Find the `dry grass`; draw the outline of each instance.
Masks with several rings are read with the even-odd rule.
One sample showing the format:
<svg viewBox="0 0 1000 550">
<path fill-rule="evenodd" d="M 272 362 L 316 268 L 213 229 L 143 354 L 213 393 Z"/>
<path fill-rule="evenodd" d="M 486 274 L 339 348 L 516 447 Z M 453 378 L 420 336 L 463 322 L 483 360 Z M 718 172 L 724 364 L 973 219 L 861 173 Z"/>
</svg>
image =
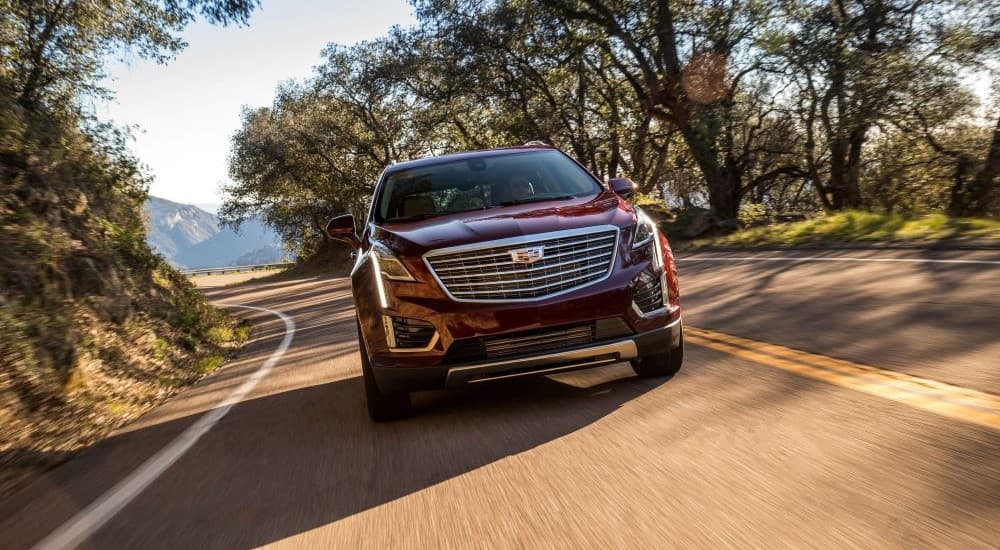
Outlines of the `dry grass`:
<svg viewBox="0 0 1000 550">
<path fill-rule="evenodd" d="M 779 245 L 798 245 L 824 243 L 877 242 L 901 242 L 919 244 L 930 244 L 956 240 L 995 241 L 1000 244 L 1000 221 L 988 219 L 968 218 L 953 218 L 940 214 L 911 218 L 893 214 L 888 215 L 868 212 L 848 211 L 839 213 L 819 216 L 805 221 L 777 224 L 747 229 L 720 236 L 694 240 L 686 244 L 685 248 L 692 249 L 711 247 L 755 247 Z"/>
<path fill-rule="evenodd" d="M 0 495 L 7 493 L 38 473 L 65 460 L 78 451 L 96 443 L 124 424 L 131 422 L 172 395 L 222 366 L 250 336 L 250 327 L 209 306 L 184 277 L 159 268 L 150 295 L 138 298 L 133 315 L 117 323 L 108 319 L 107 314 L 86 301 L 70 303 L 49 317 L 21 304 L 0 309 L 0 364 L 0 488 Z M 45 350 L 46 335 L 55 329 L 75 334 L 75 347 L 68 364 L 56 363 Z"/>
</svg>

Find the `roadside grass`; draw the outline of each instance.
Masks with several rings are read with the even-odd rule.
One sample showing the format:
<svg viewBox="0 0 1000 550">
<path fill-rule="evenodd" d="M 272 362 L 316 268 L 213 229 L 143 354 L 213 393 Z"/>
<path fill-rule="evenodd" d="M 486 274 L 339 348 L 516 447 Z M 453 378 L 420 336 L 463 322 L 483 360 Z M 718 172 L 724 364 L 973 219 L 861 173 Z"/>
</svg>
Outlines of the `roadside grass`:
<svg viewBox="0 0 1000 550">
<path fill-rule="evenodd" d="M 235 342 L 241 344 L 248 340 L 253 325 L 246 319 L 235 324 L 221 324 L 210 328 L 207 333 L 207 340 L 216 346 L 224 347 L 228 344 Z"/>
<path fill-rule="evenodd" d="M 775 245 L 792 246 L 796 245 L 826 243 L 881 242 L 933 243 L 956 240 L 995 241 L 1000 242 L 1000 221 L 980 218 L 952 218 L 942 214 L 933 214 L 920 217 L 907 217 L 897 214 L 883 214 L 859 211 L 847 211 L 838 213 L 822 215 L 811 219 L 797 222 L 781 223 L 741 230 L 730 234 L 692 240 L 682 245 L 685 249 L 693 249 L 713 247 L 757 247 Z"/>
<path fill-rule="evenodd" d="M 224 364 L 226 360 L 223 356 L 217 355 L 210 355 L 199 360 L 195 368 L 196 371 L 202 374 L 207 374 L 213 372 Z"/>
</svg>

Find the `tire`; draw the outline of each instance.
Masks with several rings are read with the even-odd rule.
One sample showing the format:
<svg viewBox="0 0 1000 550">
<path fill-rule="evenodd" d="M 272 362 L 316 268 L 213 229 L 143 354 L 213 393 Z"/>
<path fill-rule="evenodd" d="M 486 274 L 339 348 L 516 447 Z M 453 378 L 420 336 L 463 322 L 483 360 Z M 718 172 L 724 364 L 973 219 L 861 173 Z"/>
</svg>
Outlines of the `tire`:
<svg viewBox="0 0 1000 550">
<path fill-rule="evenodd" d="M 645 356 L 641 358 L 631 361 L 631 366 L 637 375 L 644 378 L 672 376 L 679 371 L 683 363 L 684 343 L 683 327 L 681 327 L 680 341 L 678 346 L 664 353 Z"/>
<path fill-rule="evenodd" d="M 361 331 L 360 325 L 358 322 L 358 336 L 364 384 L 369 417 L 375 422 L 387 422 L 412 416 L 412 408 L 409 391 L 384 392 L 379 389 L 373 373 L 367 349 Z"/>
</svg>

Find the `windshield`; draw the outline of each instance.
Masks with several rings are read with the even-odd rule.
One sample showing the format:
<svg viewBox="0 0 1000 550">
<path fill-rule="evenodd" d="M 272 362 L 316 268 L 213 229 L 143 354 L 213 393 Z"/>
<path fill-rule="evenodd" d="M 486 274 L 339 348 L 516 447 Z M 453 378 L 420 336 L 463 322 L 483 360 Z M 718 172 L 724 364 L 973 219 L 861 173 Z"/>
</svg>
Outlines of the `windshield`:
<svg viewBox="0 0 1000 550">
<path fill-rule="evenodd" d="M 473 158 L 439 163 L 391 173 L 384 182 L 375 210 L 377 223 L 386 223 L 416 220 L 459 212 L 540 201 L 566 199 L 597 194 L 601 191 L 600 185 L 582 168 L 560 152 L 553 150 L 542 150 Z"/>
</svg>

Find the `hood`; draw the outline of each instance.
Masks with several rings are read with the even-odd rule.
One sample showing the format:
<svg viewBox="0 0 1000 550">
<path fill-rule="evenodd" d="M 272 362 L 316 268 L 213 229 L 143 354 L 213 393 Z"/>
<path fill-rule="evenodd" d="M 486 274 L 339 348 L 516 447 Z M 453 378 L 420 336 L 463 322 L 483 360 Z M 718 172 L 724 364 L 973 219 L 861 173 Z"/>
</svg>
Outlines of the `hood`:
<svg viewBox="0 0 1000 550">
<path fill-rule="evenodd" d="M 593 197 L 583 197 L 566 201 L 550 201 L 498 208 L 457 213 L 414 222 L 388 224 L 373 227 L 372 236 L 401 255 L 421 255 L 429 250 L 519 236 L 602 225 L 611 225 L 623 228 L 630 226 L 634 219 L 634 213 L 631 206 L 611 191 L 605 191 Z"/>
</svg>

